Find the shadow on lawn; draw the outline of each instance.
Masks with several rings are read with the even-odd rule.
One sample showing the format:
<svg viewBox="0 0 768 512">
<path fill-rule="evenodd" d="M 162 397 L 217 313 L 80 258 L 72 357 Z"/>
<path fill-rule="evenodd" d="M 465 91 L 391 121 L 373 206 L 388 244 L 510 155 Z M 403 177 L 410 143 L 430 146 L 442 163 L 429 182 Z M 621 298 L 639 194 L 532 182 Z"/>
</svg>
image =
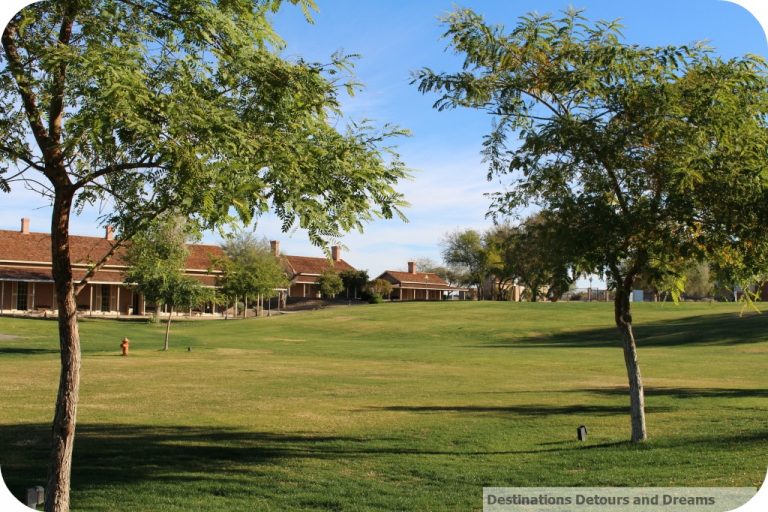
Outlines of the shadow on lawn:
<svg viewBox="0 0 768 512">
<path fill-rule="evenodd" d="M 695 398 L 747 398 L 768 397 L 768 390 L 764 389 L 713 388 L 669 388 L 645 387 L 645 394 L 647 397 L 660 396 L 667 396 L 680 399 Z M 611 396 L 628 396 L 628 387 L 611 387 L 609 388 L 596 388 L 580 389 L 576 391 Z"/>
<path fill-rule="evenodd" d="M 742 317 L 735 313 L 726 314 L 701 315 L 648 323 L 638 323 L 633 326 L 638 346 L 642 347 L 653 346 L 657 347 L 698 344 L 703 345 L 732 345 L 767 341 L 766 333 L 768 329 L 768 315 L 749 314 Z M 505 339 L 496 340 L 492 343 L 474 346 L 480 348 L 576 347 L 598 347 L 621 346 L 620 337 L 614 325 L 603 328 L 550 333 L 539 336 L 517 337 L 511 336 Z"/>
<path fill-rule="evenodd" d="M 51 354 L 59 354 L 59 350 L 49 349 L 34 348 L 22 347 L 0 347 L 0 355 L 28 355 Z"/>
<path fill-rule="evenodd" d="M 223 428 L 135 425 L 101 425 L 79 424 L 77 430 L 73 462 L 72 487 L 74 491 L 100 485 L 149 481 L 174 481 L 178 479 L 216 481 L 218 475 L 234 476 L 248 471 L 248 466 L 274 464 L 284 459 L 310 457 L 333 457 L 368 441 L 352 437 L 252 432 Z M 7 486 L 17 497 L 22 498 L 26 487 L 45 484 L 51 428 L 49 424 L 0 425 L 0 463 Z"/>
<path fill-rule="evenodd" d="M 431 413 L 441 413 L 446 412 L 480 414 L 500 414 L 504 416 L 520 415 L 525 416 L 543 416 L 581 414 L 604 415 L 629 414 L 630 406 L 602 405 L 587 405 L 553 406 L 531 404 L 529 405 L 501 406 L 448 405 L 412 406 L 402 406 L 372 407 L 371 409 L 400 412 Z M 668 407 L 654 407 L 646 406 L 647 412 L 665 412 L 672 409 Z"/>
<path fill-rule="evenodd" d="M 747 432 L 732 436 L 718 436 L 705 434 L 695 437 L 665 440 L 658 445 L 637 445 L 624 441 L 597 443 L 580 443 L 574 441 L 555 444 L 550 442 L 504 451 L 458 449 L 448 443 L 443 446 L 420 446 L 416 440 L 398 437 L 371 438 L 347 436 L 319 435 L 315 433 L 289 434 L 253 432 L 223 428 L 133 425 L 98 425 L 87 424 L 78 426 L 73 465 L 72 484 L 73 492 L 92 490 L 103 485 L 129 485 L 150 482 L 169 485 L 192 484 L 193 493 L 226 493 L 230 489 L 274 484 L 264 479 L 259 466 L 281 464 L 289 460 L 323 459 L 343 466 L 350 459 L 409 456 L 487 457 L 555 452 L 564 453 L 585 450 L 589 452 L 614 449 L 647 450 L 656 447 L 678 449 L 729 449 L 736 445 L 763 443 L 768 439 L 766 432 Z M 17 497 L 22 498 L 25 488 L 45 483 L 51 425 L 45 424 L 0 425 L 0 461 L 7 486 Z M 455 407 L 433 408 L 393 407 L 392 410 L 452 411 Z M 550 408 L 549 414 L 559 414 L 562 408 Z M 537 415 L 547 408 L 535 407 Z M 486 409 L 472 407 L 471 412 Z"/>
</svg>

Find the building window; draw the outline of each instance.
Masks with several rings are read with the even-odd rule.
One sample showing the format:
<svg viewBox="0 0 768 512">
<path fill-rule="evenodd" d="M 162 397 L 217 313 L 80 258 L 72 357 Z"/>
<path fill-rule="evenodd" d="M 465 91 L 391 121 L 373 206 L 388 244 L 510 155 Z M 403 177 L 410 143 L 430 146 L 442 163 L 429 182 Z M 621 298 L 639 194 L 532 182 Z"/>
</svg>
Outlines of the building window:
<svg viewBox="0 0 768 512">
<path fill-rule="evenodd" d="M 103 312 L 108 312 L 112 309 L 110 307 L 111 289 L 110 285 L 101 285 L 101 306 L 100 310 Z"/>
<path fill-rule="evenodd" d="M 28 283 L 24 282 L 17 282 L 17 292 L 16 309 L 23 311 L 28 309 Z"/>
</svg>

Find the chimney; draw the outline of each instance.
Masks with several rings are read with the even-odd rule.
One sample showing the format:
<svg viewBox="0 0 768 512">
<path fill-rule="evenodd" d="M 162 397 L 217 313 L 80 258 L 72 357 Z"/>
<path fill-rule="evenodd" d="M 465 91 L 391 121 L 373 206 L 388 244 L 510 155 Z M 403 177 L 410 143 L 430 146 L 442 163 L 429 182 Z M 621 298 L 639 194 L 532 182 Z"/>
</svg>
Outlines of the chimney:
<svg viewBox="0 0 768 512">
<path fill-rule="evenodd" d="M 414 261 L 409 261 L 408 264 L 408 273 L 412 274 L 416 274 L 416 262 Z"/>
<path fill-rule="evenodd" d="M 280 257 L 280 242 L 277 240 L 272 240 L 271 242 L 270 240 L 270 245 L 272 254 L 276 257 Z"/>
<path fill-rule="evenodd" d="M 337 245 L 336 246 L 332 246 L 331 250 L 332 258 L 333 261 L 337 262 L 341 260 L 341 247 Z"/>
<path fill-rule="evenodd" d="M 114 234 L 113 227 L 111 226 L 106 226 L 105 229 L 105 236 L 106 240 L 114 240 Z"/>
<path fill-rule="evenodd" d="M 21 221 L 21 231 L 19 231 L 23 234 L 30 234 L 30 219 L 28 218 L 22 218 Z"/>
</svg>

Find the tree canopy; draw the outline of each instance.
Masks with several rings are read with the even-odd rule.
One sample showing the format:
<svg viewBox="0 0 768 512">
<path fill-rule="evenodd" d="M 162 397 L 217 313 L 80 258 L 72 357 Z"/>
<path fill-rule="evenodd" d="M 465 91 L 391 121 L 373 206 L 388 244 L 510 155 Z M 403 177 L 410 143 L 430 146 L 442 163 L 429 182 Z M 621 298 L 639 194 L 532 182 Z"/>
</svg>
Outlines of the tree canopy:
<svg viewBox="0 0 768 512">
<path fill-rule="evenodd" d="M 452 268 L 457 276 L 463 276 L 462 283 L 476 288 L 479 297 L 483 297 L 482 289 L 484 281 L 488 273 L 488 253 L 483 243 L 482 236 L 477 230 L 467 229 L 463 231 L 459 230 L 446 234 L 441 242 L 442 248 L 442 256 L 447 265 Z"/>
<path fill-rule="evenodd" d="M 490 258 L 490 272 L 498 282 L 499 287 L 508 282 L 524 286 L 529 300 L 534 302 L 543 297 L 556 301 L 567 291 L 574 280 L 575 272 L 557 246 L 559 239 L 558 235 L 542 215 L 534 215 L 515 226 L 503 224 L 497 226 L 486 233 L 484 241 Z"/>
<path fill-rule="evenodd" d="M 365 270 L 344 270 L 338 273 L 346 292 L 346 298 L 366 298 L 366 287 L 369 280 L 368 272 Z"/>
<path fill-rule="evenodd" d="M 129 267 L 124 276 L 125 281 L 132 284 L 143 296 L 146 301 L 153 304 L 157 308 L 154 314 L 159 315 L 163 306 L 169 308 L 163 350 L 168 350 L 171 319 L 175 310 L 197 306 L 208 300 L 210 294 L 197 279 L 183 274 L 189 251 L 186 244 L 193 239 L 194 233 L 184 219 L 171 215 L 160 216 L 144 230 L 134 236 L 126 251 L 126 259 Z"/>
<path fill-rule="evenodd" d="M 331 269 L 327 269 L 321 273 L 321 274 L 318 278 L 317 283 L 322 296 L 328 298 L 334 298 L 344 290 L 344 283 L 338 272 Z"/>
<path fill-rule="evenodd" d="M 259 296 L 269 298 L 275 296 L 277 288 L 287 287 L 288 282 L 285 272 L 277 257 L 272 253 L 269 243 L 266 239 L 257 239 L 252 233 L 240 232 L 229 237 L 223 244 L 225 258 L 213 263 L 223 272 L 218 281 L 220 288 L 219 292 L 230 299 L 249 297 L 255 300 Z"/>
<path fill-rule="evenodd" d="M 624 43 L 618 22 L 590 21 L 573 8 L 557 19 L 550 15 L 527 14 L 511 31 L 489 24 L 470 9 L 459 9 L 444 18 L 451 49 L 465 58 L 461 71 L 443 74 L 424 68 L 413 78 L 423 93 L 438 92 L 437 110 L 466 106 L 491 113 L 495 121 L 484 141 L 484 156 L 489 165 L 488 177 L 504 180 L 507 188 L 495 195 L 490 211 L 497 216 L 513 215 L 528 207 L 540 208 L 560 236 L 559 248 L 576 267 L 605 272 L 616 291 L 615 320 L 622 336 L 629 379 L 632 414 L 632 440 L 646 439 L 643 392 L 632 327 L 629 299 L 634 280 L 640 275 L 681 276 L 689 260 L 709 259 L 736 276 L 746 276 L 766 267 L 768 156 L 768 79 L 765 62 L 753 54 L 724 61 L 703 45 L 648 47 Z"/>
</svg>

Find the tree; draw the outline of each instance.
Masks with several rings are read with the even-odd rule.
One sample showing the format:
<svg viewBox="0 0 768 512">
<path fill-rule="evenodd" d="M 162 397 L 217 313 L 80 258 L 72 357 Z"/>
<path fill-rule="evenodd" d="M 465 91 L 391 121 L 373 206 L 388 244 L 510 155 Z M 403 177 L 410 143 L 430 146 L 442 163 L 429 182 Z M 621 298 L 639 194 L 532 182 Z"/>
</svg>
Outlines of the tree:
<svg viewBox="0 0 768 512">
<path fill-rule="evenodd" d="M 125 275 L 126 282 L 132 283 L 138 292 L 142 293 L 145 299 L 157 306 L 157 316 L 163 306 L 168 307 L 168 315 L 165 333 L 163 351 L 169 350 L 169 335 L 173 313 L 180 308 L 190 308 L 204 303 L 209 295 L 197 279 L 184 275 L 183 271 L 189 252 L 186 244 L 191 236 L 183 219 L 173 216 L 165 215 L 148 226 L 146 230 L 134 236 L 126 251 L 126 258 L 129 268 Z"/>
<path fill-rule="evenodd" d="M 449 266 L 453 267 L 460 273 L 465 275 L 467 285 L 476 287 L 479 297 L 483 298 L 482 285 L 488 269 L 488 257 L 482 242 L 482 235 L 476 230 L 469 229 L 462 231 L 457 231 L 447 234 L 442 241 L 442 255 L 444 260 Z"/>
<path fill-rule="evenodd" d="M 269 16 L 280 7 L 281 0 L 251 2 L 203 0 L 65 0 L 32 4 L 12 18 L 3 32 L 0 60 L 0 169 L 0 189 L 8 191 L 20 182 L 45 194 L 52 203 L 51 245 L 53 278 L 59 317 L 61 372 L 52 432 L 52 448 L 45 506 L 48 511 L 69 509 L 69 481 L 78 402 L 81 358 L 75 296 L 118 248 L 162 212 L 172 209 L 208 229 L 227 221 L 232 211 L 246 222 L 272 208 L 286 231 L 296 224 L 307 230 L 310 241 L 319 245 L 376 217 L 401 216 L 402 197 L 393 187 L 407 172 L 387 141 L 404 131 L 387 125 L 380 131 L 367 124 L 353 124 L 339 133 L 339 89 L 353 90 L 348 58 L 336 54 L 327 64 L 280 58 L 282 43 L 270 26 Z M 114 226 L 118 237 L 112 249 L 79 281 L 73 281 L 68 226 L 72 213 L 94 202 L 105 206 L 101 222 Z M 309 14 L 313 0 L 289 0 Z"/>
<path fill-rule="evenodd" d="M 714 284 L 711 279 L 709 265 L 707 262 L 694 262 L 685 270 L 685 280 L 684 291 L 686 298 L 697 299 L 701 299 L 711 297 L 714 292 Z"/>
<path fill-rule="evenodd" d="M 515 271 L 509 265 L 515 261 L 513 251 L 509 246 L 516 232 L 516 228 L 507 223 L 502 223 L 494 226 L 483 234 L 483 243 L 487 256 L 488 278 L 492 285 L 492 298 L 496 300 L 509 300 L 509 285 L 515 283 Z"/>
<path fill-rule="evenodd" d="M 489 178 L 509 179 L 506 191 L 496 194 L 490 210 L 500 217 L 534 204 L 547 213 L 547 221 L 559 227 L 561 252 L 579 267 L 606 273 L 615 292 L 614 318 L 622 340 L 630 393 L 632 442 L 646 440 L 644 394 L 632 324 L 630 296 L 635 278 L 649 270 L 680 277 L 686 260 L 711 259 L 746 276 L 765 263 L 768 212 L 766 208 L 768 89 L 765 62 L 756 55 L 723 61 L 702 45 L 652 48 L 623 43 L 617 22 L 590 22 L 573 8 L 560 19 L 532 14 L 522 18 L 512 32 L 487 24 L 471 10 L 460 9 L 446 17 L 447 36 L 454 51 L 465 56 L 461 72 L 440 74 L 424 68 L 414 78 L 422 92 L 437 91 L 436 109 L 467 107 L 485 110 L 494 116 L 494 126 L 484 142 L 484 155 L 489 164 Z"/>
<path fill-rule="evenodd" d="M 240 231 L 228 238 L 223 245 L 224 259 L 216 261 L 215 265 L 223 272 L 218 282 L 222 294 L 232 300 L 242 297 L 246 301 L 248 296 L 254 298 L 258 301 L 262 298 L 272 298 L 276 293 L 275 289 L 287 286 L 288 282 L 284 271 L 277 257 L 272 253 L 269 243 L 265 238 L 260 240 L 256 239 L 254 234 Z M 245 318 L 246 312 L 244 307 L 243 314 Z"/>
<path fill-rule="evenodd" d="M 345 270 L 338 273 L 342 281 L 344 290 L 346 290 L 346 298 L 363 298 L 369 278 L 367 271 L 363 270 Z"/>
<path fill-rule="evenodd" d="M 384 279 L 377 279 L 368 283 L 368 289 L 370 294 L 374 296 L 383 297 L 389 298 L 392 290 L 392 283 Z"/>
<path fill-rule="evenodd" d="M 551 300 L 556 300 L 570 288 L 574 274 L 570 269 L 567 260 L 558 249 L 559 236 L 542 213 L 528 218 L 515 227 L 508 227 L 493 237 L 501 255 L 502 264 L 500 271 L 511 280 L 526 287 L 531 301 L 535 302 L 544 295 Z"/>
<path fill-rule="evenodd" d="M 328 269 L 320 275 L 317 282 L 322 296 L 330 298 L 334 298 L 344 290 L 344 284 L 338 272 Z"/>
</svg>

